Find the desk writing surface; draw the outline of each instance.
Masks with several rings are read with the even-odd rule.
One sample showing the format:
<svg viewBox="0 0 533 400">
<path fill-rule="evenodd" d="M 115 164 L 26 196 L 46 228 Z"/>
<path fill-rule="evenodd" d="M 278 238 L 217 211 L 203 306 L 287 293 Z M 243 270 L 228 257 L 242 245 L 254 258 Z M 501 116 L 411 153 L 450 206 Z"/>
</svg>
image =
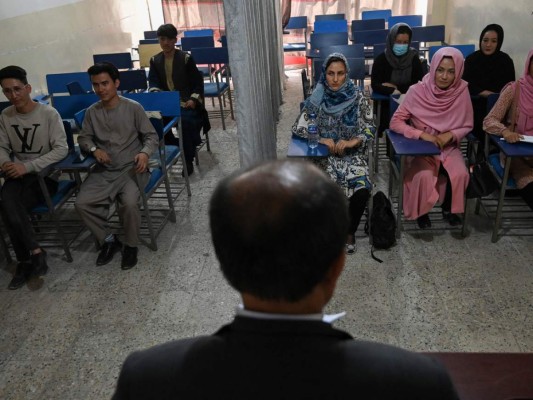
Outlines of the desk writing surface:
<svg viewBox="0 0 533 400">
<path fill-rule="evenodd" d="M 307 139 L 302 138 L 293 136 L 292 135 L 287 154 L 288 157 L 326 157 L 329 155 L 329 151 L 326 145 L 319 143 L 316 149 L 310 149 L 307 143 Z"/>
<path fill-rule="evenodd" d="M 391 96 L 383 94 L 373 91 L 371 95 L 371 99 L 377 101 L 389 101 L 390 97 Z"/>
<path fill-rule="evenodd" d="M 54 165 L 55 170 L 62 170 L 66 171 L 73 170 L 71 171 L 78 170 L 89 170 L 97 161 L 91 156 L 86 157 L 82 162 L 74 162 L 79 159 L 80 155 L 79 150 L 70 154 L 65 158 Z"/>
<path fill-rule="evenodd" d="M 461 400 L 492 400 L 533 399 L 533 353 L 425 353 L 440 361 L 447 369 L 453 381 Z"/>
<path fill-rule="evenodd" d="M 509 143 L 504 140 L 501 140 L 501 136 L 490 135 L 492 141 L 506 156 L 513 157 L 533 157 L 533 144 L 524 142 L 513 143 Z"/>
<path fill-rule="evenodd" d="M 306 57 L 309 58 L 313 59 L 316 58 L 324 58 L 328 55 L 325 56 L 321 53 L 320 53 L 319 49 L 310 49 L 306 50 Z"/>
<path fill-rule="evenodd" d="M 406 138 L 406 137 L 391 130 L 387 130 L 387 134 L 393 146 L 395 153 L 400 156 L 406 155 L 413 156 L 436 155 L 440 154 L 439 148 L 434 144 L 430 142 L 422 140 Z"/>
</svg>

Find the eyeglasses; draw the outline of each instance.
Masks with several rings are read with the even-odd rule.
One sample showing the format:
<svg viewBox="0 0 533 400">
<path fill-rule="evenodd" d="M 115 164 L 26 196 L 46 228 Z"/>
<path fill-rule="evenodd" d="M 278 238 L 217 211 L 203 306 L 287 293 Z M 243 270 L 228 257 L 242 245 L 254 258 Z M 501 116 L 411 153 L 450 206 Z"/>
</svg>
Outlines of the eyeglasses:
<svg viewBox="0 0 533 400">
<path fill-rule="evenodd" d="M 14 94 L 18 95 L 25 89 L 27 85 L 21 86 L 23 87 L 16 86 L 12 88 L 6 88 L 1 91 L 4 93 L 4 95 L 9 96 Z"/>
</svg>

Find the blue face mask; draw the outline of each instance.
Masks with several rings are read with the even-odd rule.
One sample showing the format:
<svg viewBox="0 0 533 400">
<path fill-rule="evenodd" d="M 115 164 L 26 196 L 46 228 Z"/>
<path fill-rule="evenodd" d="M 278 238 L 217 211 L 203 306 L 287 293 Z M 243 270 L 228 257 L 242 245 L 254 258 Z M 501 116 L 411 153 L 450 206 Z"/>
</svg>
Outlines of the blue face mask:
<svg viewBox="0 0 533 400">
<path fill-rule="evenodd" d="M 401 56 L 407 53 L 408 49 L 408 44 L 394 44 L 393 47 L 393 53 L 397 56 Z"/>
</svg>

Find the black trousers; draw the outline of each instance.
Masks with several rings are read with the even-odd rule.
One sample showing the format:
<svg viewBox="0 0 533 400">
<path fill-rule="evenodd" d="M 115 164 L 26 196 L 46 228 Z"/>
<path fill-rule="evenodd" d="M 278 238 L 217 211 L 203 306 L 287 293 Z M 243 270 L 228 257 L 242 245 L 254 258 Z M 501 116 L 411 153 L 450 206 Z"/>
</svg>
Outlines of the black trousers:
<svg viewBox="0 0 533 400">
<path fill-rule="evenodd" d="M 519 191 L 521 196 L 531 209 L 533 210 L 533 182 L 531 182 L 522 189 Z"/>
<path fill-rule="evenodd" d="M 6 180 L 1 190 L 0 211 L 16 255 L 16 257 L 19 262 L 30 260 L 30 251 L 39 248 L 39 244 L 35 241 L 34 232 L 30 220 L 29 213 L 34 206 L 44 201 L 44 196 L 42 192 L 36 175 L 32 174 L 27 174 L 20 178 Z M 51 196 L 57 192 L 58 183 L 51 179 L 45 177 L 45 182 Z"/>
<path fill-rule="evenodd" d="M 348 234 L 352 235 L 356 232 L 360 222 L 362 216 L 366 208 L 370 193 L 368 189 L 363 188 L 356 191 L 349 199 L 349 212 L 350 220 Z"/>
<path fill-rule="evenodd" d="M 196 146 L 201 143 L 201 138 L 200 134 L 203 124 L 202 114 L 198 110 L 194 110 L 181 108 L 181 118 L 183 138 L 183 142 L 182 150 L 184 153 L 186 161 L 188 164 L 193 162 L 196 151 Z M 171 130 L 164 136 L 165 144 L 179 146 L 179 139 L 175 137 Z M 165 124 L 169 122 L 169 119 L 164 119 Z"/>
</svg>

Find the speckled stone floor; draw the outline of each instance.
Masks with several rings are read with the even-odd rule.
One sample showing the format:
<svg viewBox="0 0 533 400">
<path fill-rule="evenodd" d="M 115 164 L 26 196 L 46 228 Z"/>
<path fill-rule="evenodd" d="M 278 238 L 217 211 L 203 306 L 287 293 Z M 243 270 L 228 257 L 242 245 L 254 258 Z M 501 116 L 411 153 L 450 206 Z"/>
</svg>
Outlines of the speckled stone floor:
<svg viewBox="0 0 533 400">
<path fill-rule="evenodd" d="M 0 265 L 0 399 L 101 399 L 111 397 L 122 361 L 131 351 L 182 337 L 212 333 L 221 325 L 231 320 L 239 298 L 223 279 L 214 256 L 208 228 L 207 211 L 210 195 L 219 180 L 238 167 L 236 124 L 228 119 L 228 130 L 222 132 L 220 120 L 213 120 L 211 154 L 201 149 L 200 164 L 191 179 L 192 197 L 181 196 L 177 201 L 178 222 L 167 224 L 158 239 L 159 250 L 154 252 L 145 247 L 140 249 L 138 266 L 128 271 L 120 270 L 120 256 L 105 267 L 95 267 L 96 250 L 89 236 L 74 246 L 72 264 L 63 260 L 61 248 L 49 249 L 50 272 L 45 278 L 15 291 L 6 290 L 15 265 L 2 261 Z M 439 229 L 430 233 L 404 232 L 396 247 L 378 254 L 384 261 L 381 265 L 371 258 L 367 238 L 359 233 L 357 254 L 349 257 L 328 312 L 346 311 L 347 315 L 335 324 L 358 338 L 381 341 L 420 351 L 464 351 L 533 352 L 533 245 L 530 237 L 503 237 L 494 245 L 490 239 L 490 225 L 482 214 L 473 217 L 470 235 L 464 239 L 455 233 Z M 292 124 L 297 116 L 302 95 L 299 71 L 287 71 L 288 81 L 278 129 L 278 157 L 285 157 Z M 388 169 L 384 165 L 376 179 L 378 186 L 386 187 Z"/>
</svg>

